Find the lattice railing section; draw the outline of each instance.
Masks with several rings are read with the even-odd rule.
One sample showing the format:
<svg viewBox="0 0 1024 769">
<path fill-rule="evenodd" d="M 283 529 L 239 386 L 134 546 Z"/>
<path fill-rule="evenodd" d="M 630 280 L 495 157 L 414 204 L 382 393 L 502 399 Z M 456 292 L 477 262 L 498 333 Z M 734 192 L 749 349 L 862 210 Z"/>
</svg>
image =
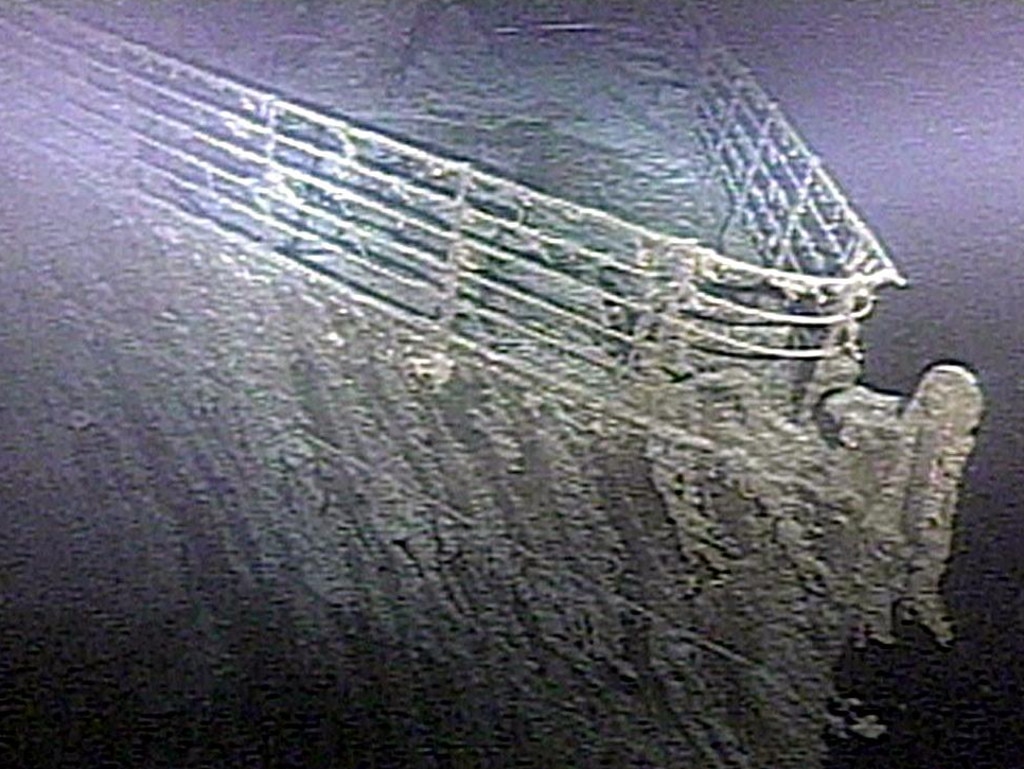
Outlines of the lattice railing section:
<svg viewBox="0 0 1024 769">
<path fill-rule="evenodd" d="M 739 224 L 752 238 L 764 265 L 811 275 L 876 275 L 888 282 L 899 284 L 903 281 L 876 239 L 853 210 L 815 156 L 750 74 L 725 48 L 710 44 L 703 56 L 697 111 L 699 131 L 706 149 L 730 197 L 732 205 L 732 220 L 723 225 Z"/>
<path fill-rule="evenodd" d="M 198 68 L 61 16 L 27 8 L 1 24 L 28 48 L 39 66 L 60 72 L 60 79 L 39 75 L 38 88 L 129 130 L 134 137 L 143 190 L 183 210 L 243 234 L 336 281 L 358 301 L 370 303 L 423 331 L 425 372 L 448 343 L 464 345 L 548 379 L 590 385 L 648 372 L 675 374 L 693 348 L 753 356 L 815 358 L 855 352 L 858 321 L 870 311 L 877 287 L 900 279 L 873 240 L 773 110 L 748 94 L 729 93 L 712 71 L 702 125 L 712 149 L 725 165 L 733 199 L 745 216 L 764 217 L 762 240 L 774 255 L 764 267 L 724 256 L 694 240 L 675 238 L 548 195 L 336 117 Z M 782 152 L 787 176 L 762 178 Z"/>
</svg>

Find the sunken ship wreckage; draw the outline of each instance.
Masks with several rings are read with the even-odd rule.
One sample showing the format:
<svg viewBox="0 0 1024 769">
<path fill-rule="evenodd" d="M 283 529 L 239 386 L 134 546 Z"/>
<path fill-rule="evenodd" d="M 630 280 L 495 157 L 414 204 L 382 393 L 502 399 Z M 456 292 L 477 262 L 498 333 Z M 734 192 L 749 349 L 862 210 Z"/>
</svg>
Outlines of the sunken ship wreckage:
<svg viewBox="0 0 1024 769">
<path fill-rule="evenodd" d="M 148 419 L 181 460 L 174 482 L 200 503 L 185 524 L 153 494 L 153 517 L 201 530 L 206 552 L 239 582 L 278 595 L 321 647 L 343 656 L 357 629 L 390 649 L 389 667 L 413 691 L 443 680 L 460 695 L 435 730 L 461 730 L 449 745 L 495 764 L 808 768 L 818 760 L 829 724 L 834 662 L 858 628 L 887 638 L 895 605 L 906 607 L 941 640 L 949 635 L 938 585 L 949 551 L 957 487 L 982 410 L 971 374 L 952 364 L 929 369 L 909 397 L 862 387 L 859 329 L 880 291 L 905 279 L 774 102 L 703 25 L 672 11 L 638 32 L 633 3 L 601 4 L 581 21 L 560 5 L 392 1 L 335 4 L 332 23 L 284 34 L 273 16 L 248 22 L 261 45 L 243 45 L 210 19 L 217 3 L 177 12 L 175 3 L 122 5 L 117 17 L 82 3 L 13 4 L 0 15 L 8 71 L 5 140 L 45 153 L 150 254 L 110 250 L 87 268 L 54 260 L 50 275 L 77 321 L 117 343 L 121 369 L 139 372 L 134 417 L 109 407 L 107 419 Z M 92 399 L 129 397 L 98 373 Z"/>
</svg>

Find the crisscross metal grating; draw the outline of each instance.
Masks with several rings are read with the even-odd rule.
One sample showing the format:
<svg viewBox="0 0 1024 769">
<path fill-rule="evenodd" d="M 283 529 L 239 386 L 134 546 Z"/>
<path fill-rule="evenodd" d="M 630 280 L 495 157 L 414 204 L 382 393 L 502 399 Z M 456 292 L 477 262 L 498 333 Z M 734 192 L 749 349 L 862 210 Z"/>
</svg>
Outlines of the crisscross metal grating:
<svg viewBox="0 0 1024 769">
<path fill-rule="evenodd" d="M 730 198 L 732 211 L 723 228 L 738 224 L 753 240 L 763 265 L 817 276 L 870 275 L 898 285 L 904 282 L 875 237 L 856 214 L 828 174 L 773 101 L 764 92 L 747 69 L 740 65 L 727 49 L 712 44 L 703 53 L 696 109 L 698 130 L 710 160 Z"/>
</svg>

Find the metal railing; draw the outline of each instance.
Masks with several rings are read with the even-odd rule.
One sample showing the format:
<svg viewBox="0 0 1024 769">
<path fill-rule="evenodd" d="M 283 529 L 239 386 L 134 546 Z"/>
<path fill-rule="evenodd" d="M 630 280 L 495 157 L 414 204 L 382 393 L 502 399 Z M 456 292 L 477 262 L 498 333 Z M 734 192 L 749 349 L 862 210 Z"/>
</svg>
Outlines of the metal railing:
<svg viewBox="0 0 1024 769">
<path fill-rule="evenodd" d="M 722 230 L 737 224 L 751 237 L 764 265 L 807 275 L 874 275 L 884 282 L 902 285 L 904 281 L 876 239 L 778 107 L 759 86 L 748 69 L 742 66 L 726 48 L 711 42 L 702 53 L 699 93 L 696 106 L 698 133 L 732 204 L 731 213 Z"/>
<path fill-rule="evenodd" d="M 132 132 L 144 191 L 251 238 L 332 279 L 351 292 L 432 335 L 516 358 L 550 376 L 585 382 L 592 374 L 620 379 L 649 359 L 669 368 L 691 348 L 737 355 L 811 359 L 857 353 L 857 324 L 871 309 L 877 288 L 903 280 L 797 135 L 747 74 L 719 47 L 706 57 L 695 123 L 732 199 L 734 214 L 751 228 L 762 255 L 761 265 L 725 255 L 693 239 L 674 237 L 538 191 L 327 112 L 239 82 L 49 11 L 26 6 L 3 23 L 13 35 L 31 42 L 33 56 L 62 72 L 59 86 L 43 78 L 38 85 Z"/>
</svg>

